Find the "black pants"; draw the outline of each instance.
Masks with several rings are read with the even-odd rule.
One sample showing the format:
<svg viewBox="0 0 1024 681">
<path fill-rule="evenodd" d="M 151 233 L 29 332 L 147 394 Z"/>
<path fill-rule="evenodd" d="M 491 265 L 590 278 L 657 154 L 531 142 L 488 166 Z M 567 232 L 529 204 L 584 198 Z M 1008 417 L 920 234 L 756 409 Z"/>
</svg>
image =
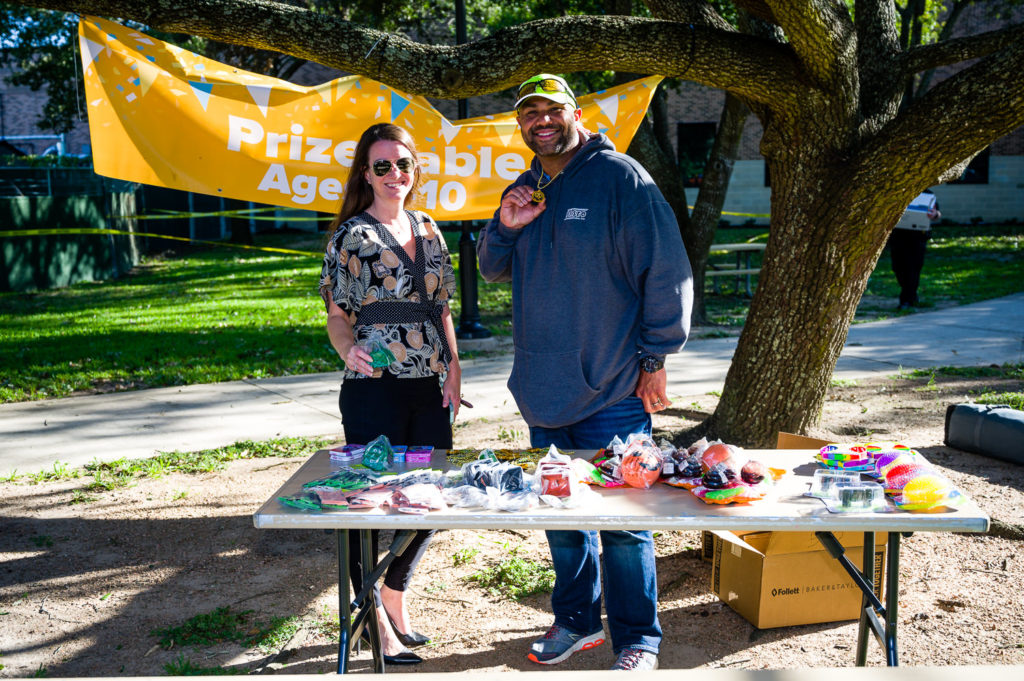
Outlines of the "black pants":
<svg viewBox="0 0 1024 681">
<path fill-rule="evenodd" d="M 426 445 L 449 450 L 452 446 L 452 433 L 448 409 L 442 406 L 442 399 L 438 378 L 398 379 L 385 370 L 381 378 L 366 378 L 347 380 L 342 383 L 339 404 L 346 443 L 365 444 L 384 433 L 393 445 Z M 420 530 L 403 554 L 392 562 L 385 574 L 384 583 L 393 590 L 405 591 L 411 581 L 415 567 L 424 554 L 435 530 Z M 362 565 L 359 559 L 359 532 L 349 532 L 352 586 L 357 593 L 362 586 Z M 372 551 L 375 556 L 378 551 L 378 530 L 372 530 Z M 380 606 L 379 595 L 374 598 Z"/>
<path fill-rule="evenodd" d="M 930 235 L 930 231 L 924 231 L 904 229 L 893 229 L 888 242 L 891 260 L 891 266 L 901 290 L 899 298 L 900 304 L 917 305 L 920 276 L 923 266 L 926 247 L 926 243 Z"/>
</svg>

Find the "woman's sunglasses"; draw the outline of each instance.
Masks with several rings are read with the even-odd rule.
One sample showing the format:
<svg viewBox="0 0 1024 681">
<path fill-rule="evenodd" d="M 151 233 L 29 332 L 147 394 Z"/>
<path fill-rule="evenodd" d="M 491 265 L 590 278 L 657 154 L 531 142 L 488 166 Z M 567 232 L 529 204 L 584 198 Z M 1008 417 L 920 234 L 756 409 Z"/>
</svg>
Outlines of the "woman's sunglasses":
<svg viewBox="0 0 1024 681">
<path fill-rule="evenodd" d="M 390 173 L 393 165 L 391 161 L 384 159 L 373 161 L 372 167 L 373 173 L 379 177 L 383 177 Z M 416 162 L 411 158 L 407 157 L 403 157 L 398 159 L 394 162 L 394 166 L 401 172 L 405 174 L 411 173 L 416 166 Z"/>
</svg>

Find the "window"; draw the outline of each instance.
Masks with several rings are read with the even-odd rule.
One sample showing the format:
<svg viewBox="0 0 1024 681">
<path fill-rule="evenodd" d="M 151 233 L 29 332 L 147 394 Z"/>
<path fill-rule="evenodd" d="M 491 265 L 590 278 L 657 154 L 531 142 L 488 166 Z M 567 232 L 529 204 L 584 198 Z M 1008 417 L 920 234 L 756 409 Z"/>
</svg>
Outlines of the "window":
<svg viewBox="0 0 1024 681">
<path fill-rule="evenodd" d="M 715 138 L 717 125 L 712 122 L 702 122 L 700 123 L 677 123 L 678 146 L 678 162 L 684 176 L 686 186 L 700 186 L 704 172 Z"/>
</svg>

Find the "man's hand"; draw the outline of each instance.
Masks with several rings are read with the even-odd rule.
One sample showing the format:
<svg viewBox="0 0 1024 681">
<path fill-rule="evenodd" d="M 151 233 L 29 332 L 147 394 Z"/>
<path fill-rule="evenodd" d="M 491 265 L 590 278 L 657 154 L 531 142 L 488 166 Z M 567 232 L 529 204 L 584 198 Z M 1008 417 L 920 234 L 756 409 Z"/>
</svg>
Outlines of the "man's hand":
<svg viewBox="0 0 1024 681">
<path fill-rule="evenodd" d="M 546 209 L 546 200 L 539 203 L 532 203 L 532 189 L 525 185 L 520 185 L 509 190 L 502 200 L 500 206 L 499 218 L 502 224 L 509 229 L 518 230 L 531 222 Z"/>
<path fill-rule="evenodd" d="M 642 370 L 639 373 L 639 377 L 635 395 L 643 401 L 645 411 L 649 413 L 655 413 L 665 409 L 672 404 L 666 395 L 667 383 L 667 371 L 663 368 L 651 374 Z"/>
</svg>

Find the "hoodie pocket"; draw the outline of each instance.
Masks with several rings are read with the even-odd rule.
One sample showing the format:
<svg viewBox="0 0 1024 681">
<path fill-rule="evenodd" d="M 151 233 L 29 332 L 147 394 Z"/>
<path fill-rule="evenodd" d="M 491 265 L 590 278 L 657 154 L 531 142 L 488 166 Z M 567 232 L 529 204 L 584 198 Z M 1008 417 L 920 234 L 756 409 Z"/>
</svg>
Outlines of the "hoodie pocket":
<svg viewBox="0 0 1024 681">
<path fill-rule="evenodd" d="M 591 387 L 584 375 L 580 350 L 557 352 L 533 352 L 516 348 L 513 367 L 509 380 L 509 387 L 516 399 L 525 419 L 529 424 L 547 427 L 558 427 L 571 424 L 578 420 L 580 413 L 599 395 L 599 391 Z"/>
</svg>

